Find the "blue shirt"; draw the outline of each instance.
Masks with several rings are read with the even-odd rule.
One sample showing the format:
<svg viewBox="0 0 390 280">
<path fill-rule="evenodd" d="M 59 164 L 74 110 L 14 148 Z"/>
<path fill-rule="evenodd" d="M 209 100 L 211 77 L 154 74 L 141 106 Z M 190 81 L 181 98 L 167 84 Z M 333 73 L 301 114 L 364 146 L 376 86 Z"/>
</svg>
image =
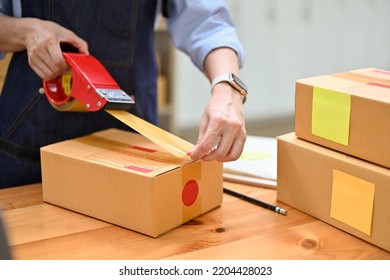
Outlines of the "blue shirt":
<svg viewBox="0 0 390 280">
<path fill-rule="evenodd" d="M 223 0 L 170 0 L 171 2 L 167 24 L 170 35 L 175 46 L 190 56 L 193 63 L 202 71 L 204 61 L 209 52 L 216 48 L 225 47 L 233 48 L 238 55 L 240 67 L 242 67 L 245 61 L 245 52 L 239 40 L 230 14 Z M 0 0 L 0 14 L 3 14 L 17 17 L 21 17 L 21 5 L 20 0 Z M 161 9 L 161 0 L 159 0 L 157 12 L 159 16 Z"/>
</svg>

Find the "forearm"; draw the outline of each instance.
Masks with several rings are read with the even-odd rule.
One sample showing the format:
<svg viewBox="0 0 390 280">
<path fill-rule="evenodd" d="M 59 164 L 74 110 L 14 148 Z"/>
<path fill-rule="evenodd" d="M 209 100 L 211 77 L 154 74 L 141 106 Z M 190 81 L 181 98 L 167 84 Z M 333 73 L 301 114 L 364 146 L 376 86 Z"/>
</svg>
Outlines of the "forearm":
<svg viewBox="0 0 390 280">
<path fill-rule="evenodd" d="M 239 63 L 237 55 L 235 51 L 230 48 L 219 48 L 215 49 L 209 53 L 206 57 L 204 64 L 204 68 L 205 74 L 211 82 L 216 76 L 223 74 L 229 73 L 233 73 L 237 75 L 239 74 Z"/>
<path fill-rule="evenodd" d="M 212 51 L 207 55 L 204 64 L 204 70 L 206 75 L 210 82 L 212 82 L 214 78 L 222 74 L 228 74 L 233 73 L 239 76 L 239 60 L 237 55 L 235 51 L 230 48 L 225 47 L 223 48 L 219 48 Z M 244 98 L 236 91 L 232 87 L 226 83 L 218 83 L 214 88 L 212 93 L 217 99 L 221 98 L 227 100 L 243 102 Z"/>
<path fill-rule="evenodd" d="M 33 18 L 16 18 L 5 16 L 0 16 L 0 26 L 2 27 L 0 31 L 0 51 L 13 52 L 27 49 L 29 63 L 34 72 L 44 80 L 50 80 L 69 70 L 69 68 L 63 57 L 62 52 L 60 47 L 61 43 L 69 44 L 76 48 L 81 53 L 88 54 L 88 45 L 83 39 L 79 37 L 73 32 L 61 26 L 54 22 Z"/>
<path fill-rule="evenodd" d="M 0 28 L 0 51 L 10 52 L 14 52 L 19 51 L 26 49 L 25 39 L 25 35 L 28 30 L 29 26 L 31 26 L 31 19 L 27 18 L 16 18 L 8 16 L 2 15 L 0 17 L 0 26 L 3 28 Z"/>
</svg>

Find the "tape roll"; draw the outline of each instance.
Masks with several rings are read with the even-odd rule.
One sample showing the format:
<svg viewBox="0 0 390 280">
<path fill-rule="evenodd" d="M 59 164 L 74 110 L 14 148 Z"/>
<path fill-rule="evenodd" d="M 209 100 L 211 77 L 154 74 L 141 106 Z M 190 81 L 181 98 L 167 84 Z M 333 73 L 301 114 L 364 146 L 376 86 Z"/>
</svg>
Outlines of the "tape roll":
<svg viewBox="0 0 390 280">
<path fill-rule="evenodd" d="M 82 103 L 77 100 L 78 99 L 73 99 L 72 101 L 66 102 L 62 104 L 55 104 L 51 102 L 50 103 L 52 107 L 59 111 L 65 112 L 69 111 L 76 112 L 85 112 L 87 111 Z"/>
<path fill-rule="evenodd" d="M 72 87 L 72 83 L 73 79 L 72 76 L 72 72 L 68 72 L 52 80 L 53 81 L 44 82 L 45 93 L 52 107 L 59 111 L 66 112 L 66 111 L 83 112 L 87 111 L 83 104 L 75 98 L 70 97 Z"/>
</svg>

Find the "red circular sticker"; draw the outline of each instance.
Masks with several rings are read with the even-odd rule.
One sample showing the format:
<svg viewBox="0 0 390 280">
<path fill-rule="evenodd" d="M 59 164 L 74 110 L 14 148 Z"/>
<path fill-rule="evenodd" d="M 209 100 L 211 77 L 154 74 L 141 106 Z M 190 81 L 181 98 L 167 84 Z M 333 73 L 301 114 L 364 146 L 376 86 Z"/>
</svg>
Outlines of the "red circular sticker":
<svg viewBox="0 0 390 280">
<path fill-rule="evenodd" d="M 182 201 L 185 206 L 190 206 L 195 203 L 196 200 L 198 196 L 199 191 L 199 187 L 197 182 L 195 180 L 191 180 L 187 182 L 183 188 L 182 193 Z"/>
</svg>

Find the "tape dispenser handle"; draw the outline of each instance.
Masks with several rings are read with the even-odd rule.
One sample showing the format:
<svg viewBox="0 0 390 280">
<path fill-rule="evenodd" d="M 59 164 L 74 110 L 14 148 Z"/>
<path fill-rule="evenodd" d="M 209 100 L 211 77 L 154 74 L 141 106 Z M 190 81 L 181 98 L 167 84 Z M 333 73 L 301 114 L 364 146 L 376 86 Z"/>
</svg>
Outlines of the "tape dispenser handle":
<svg viewBox="0 0 390 280">
<path fill-rule="evenodd" d="M 102 87 L 112 89 L 119 89 L 118 85 L 113 79 L 101 63 L 94 57 L 87 54 L 62 52 L 65 60 L 71 69 L 69 74 L 65 74 L 48 81 L 43 81 L 43 86 L 45 94 L 49 101 L 57 110 L 64 111 L 73 110 L 73 106 L 68 106 L 70 102 L 76 102 L 83 106 L 79 107 L 80 108 L 84 107 L 81 111 L 97 111 L 101 109 L 107 104 L 107 100 L 96 94 L 98 88 Z"/>
<path fill-rule="evenodd" d="M 72 80 L 71 73 L 59 76 L 51 80 L 47 81 L 43 81 L 44 92 L 49 101 L 53 105 L 57 105 L 59 106 L 64 104 L 73 100 L 74 98 L 70 96 L 70 92 L 72 84 Z M 61 43 L 60 46 L 62 53 L 78 53 L 78 49 L 67 43 Z M 65 61 L 69 64 L 65 55 L 64 56 Z"/>
</svg>

